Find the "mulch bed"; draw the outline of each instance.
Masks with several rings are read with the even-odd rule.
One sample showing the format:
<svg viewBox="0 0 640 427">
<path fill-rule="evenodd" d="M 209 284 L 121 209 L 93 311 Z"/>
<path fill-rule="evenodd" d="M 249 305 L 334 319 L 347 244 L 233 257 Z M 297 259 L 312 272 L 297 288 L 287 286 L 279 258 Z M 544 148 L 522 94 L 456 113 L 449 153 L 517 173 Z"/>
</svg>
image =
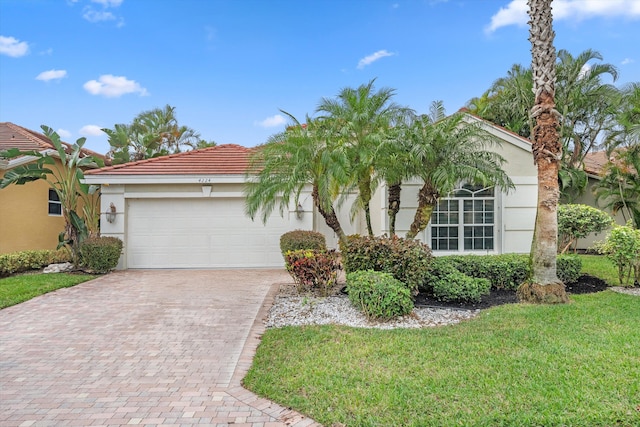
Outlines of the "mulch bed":
<svg viewBox="0 0 640 427">
<path fill-rule="evenodd" d="M 499 305 L 518 302 L 515 290 L 492 290 L 489 295 L 483 297 L 480 303 L 456 303 L 439 301 L 432 296 L 421 292 L 415 299 L 415 306 L 442 307 L 464 309 L 484 309 Z M 588 275 L 582 275 L 576 283 L 566 285 L 566 291 L 570 294 L 582 294 L 598 292 L 606 290 L 608 286 L 602 279 Z"/>
</svg>

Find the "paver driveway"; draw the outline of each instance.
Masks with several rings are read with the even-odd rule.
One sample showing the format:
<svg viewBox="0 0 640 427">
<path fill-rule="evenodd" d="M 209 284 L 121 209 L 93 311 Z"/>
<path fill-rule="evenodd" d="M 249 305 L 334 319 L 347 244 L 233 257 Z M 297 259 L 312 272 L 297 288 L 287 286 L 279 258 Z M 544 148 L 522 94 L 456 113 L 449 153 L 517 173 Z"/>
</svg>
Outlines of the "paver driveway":
<svg viewBox="0 0 640 427">
<path fill-rule="evenodd" d="M 257 396 L 242 388 L 239 383 L 249 367 L 263 329 L 262 320 L 275 289 L 272 284 L 288 281 L 289 277 L 284 270 L 145 271 L 118 272 L 69 288 L 60 290 L 0 311 L 0 426 L 59 425 L 225 425 L 258 427 L 291 425 L 297 427 L 316 425 L 312 420 Z"/>
</svg>

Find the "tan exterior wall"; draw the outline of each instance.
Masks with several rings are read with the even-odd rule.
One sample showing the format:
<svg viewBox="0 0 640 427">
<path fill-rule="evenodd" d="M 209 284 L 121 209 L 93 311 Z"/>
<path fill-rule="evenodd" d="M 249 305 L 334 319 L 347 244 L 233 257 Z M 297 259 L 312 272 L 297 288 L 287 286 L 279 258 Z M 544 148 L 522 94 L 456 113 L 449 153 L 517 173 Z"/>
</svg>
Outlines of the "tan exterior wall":
<svg viewBox="0 0 640 427">
<path fill-rule="evenodd" d="M 48 249 L 55 249 L 58 242 L 58 234 L 64 230 L 64 220 L 62 216 L 52 216 L 48 214 L 48 191 L 50 187 L 45 181 L 40 180 L 21 185 L 12 185 L 0 191 L 0 253 L 6 253 L 25 250 Z M 5 171 L 0 171 L 0 176 L 4 176 Z"/>
<path fill-rule="evenodd" d="M 56 249 L 59 235 L 65 229 L 65 222 L 63 216 L 49 215 L 48 208 L 49 184 L 43 180 L 38 180 L 22 185 L 12 185 L 0 190 L 0 253 L 7 253 L 26 250 Z M 2 170 L 0 174 L 0 180 L 7 171 Z M 82 211 L 81 200 L 77 211 Z M 60 161 L 56 159 L 56 166 L 61 166 Z"/>
</svg>

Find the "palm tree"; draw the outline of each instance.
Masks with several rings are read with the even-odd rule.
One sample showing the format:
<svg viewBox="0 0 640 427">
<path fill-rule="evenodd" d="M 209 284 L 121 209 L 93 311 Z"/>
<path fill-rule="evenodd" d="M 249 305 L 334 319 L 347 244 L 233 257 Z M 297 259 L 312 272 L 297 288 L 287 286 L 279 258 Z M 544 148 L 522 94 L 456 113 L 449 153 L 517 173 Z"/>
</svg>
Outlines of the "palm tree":
<svg viewBox="0 0 640 427">
<path fill-rule="evenodd" d="M 197 132 L 186 126 L 179 125 L 175 113 L 175 108 L 167 105 L 163 109 L 157 108 L 143 112 L 136 116 L 130 125 L 116 124 L 113 129 L 102 129 L 108 136 L 108 141 L 111 147 L 108 154 L 113 160 L 113 164 L 125 163 L 178 152 L 195 148 L 201 140 Z"/>
<path fill-rule="evenodd" d="M 556 53 L 553 43 L 555 35 L 552 26 L 551 0 L 528 0 L 530 21 L 530 37 L 532 57 L 533 86 L 535 97 L 535 103 L 530 113 L 536 122 L 533 132 L 533 155 L 538 173 L 538 197 L 537 212 L 531 254 L 532 273 L 530 280 L 518 287 L 518 295 L 521 300 L 540 303 L 551 303 L 568 302 L 564 284 L 558 279 L 556 262 L 557 248 L 557 208 L 559 197 L 558 174 L 561 156 L 561 143 L 558 132 L 560 115 L 555 108 L 555 70 Z"/>
<path fill-rule="evenodd" d="M 326 123 L 318 119 L 306 118 L 306 123 L 302 124 L 293 116 L 283 111 L 294 122 L 285 131 L 272 136 L 265 144 L 256 148 L 252 155 L 247 175 L 249 184 L 245 187 L 246 203 L 246 211 L 252 219 L 261 211 L 265 222 L 276 207 L 283 213 L 293 201 L 297 206 L 301 192 L 311 183 L 313 203 L 328 224 L 342 242 L 346 237 L 335 212 L 333 204 L 348 179 L 347 171 L 348 167 L 346 155 L 342 147 L 335 145 L 327 136 Z"/>
<path fill-rule="evenodd" d="M 640 228 L 640 180 L 638 174 L 640 170 L 640 144 L 614 150 L 609 152 L 611 161 L 605 166 L 605 173 L 602 179 L 597 185 L 595 189 L 596 201 L 604 208 L 610 209 L 613 214 L 621 213 L 625 221 L 631 220 L 636 228 Z"/>
<path fill-rule="evenodd" d="M 395 121 L 406 110 L 391 101 L 396 92 L 386 87 L 374 92 L 374 79 L 367 84 L 359 86 L 357 89 L 349 88 L 342 89 L 336 99 L 323 98 L 316 111 L 321 114 L 320 118 L 328 124 L 332 139 L 337 143 L 343 146 L 349 160 L 353 187 L 359 189 L 355 207 L 364 209 L 368 233 L 373 236 L 370 211 L 370 200 L 378 185 L 378 178 L 374 173 L 377 154 L 388 135 Z"/>
<path fill-rule="evenodd" d="M 408 165 L 411 174 L 424 182 L 418 193 L 418 206 L 412 223 L 405 237 L 414 239 L 417 234 L 425 229 L 431 219 L 431 215 L 440 198 L 453 191 L 460 182 L 465 181 L 473 184 L 496 185 L 506 189 L 513 188 L 513 184 L 508 176 L 501 168 L 505 161 L 500 155 L 487 149 L 498 141 L 482 129 L 479 124 L 466 123 L 464 114 L 460 112 L 446 118 L 442 102 L 433 102 L 430 115 L 419 117 L 413 124 L 408 134 L 410 140 L 411 150 Z"/>
<path fill-rule="evenodd" d="M 620 98 L 619 91 L 614 85 L 603 83 L 603 78 L 608 77 L 615 82 L 618 77 L 618 72 L 615 66 L 605 63 L 593 63 L 593 60 L 602 60 L 603 56 L 599 52 L 587 49 L 575 57 L 565 50 L 559 50 L 556 68 L 557 82 L 556 86 L 555 101 L 558 109 L 562 114 L 562 130 L 563 152 L 569 157 L 563 160 L 570 167 L 581 168 L 584 157 L 594 147 L 598 145 L 603 133 L 610 129 L 615 123 L 615 117 Z"/>
</svg>

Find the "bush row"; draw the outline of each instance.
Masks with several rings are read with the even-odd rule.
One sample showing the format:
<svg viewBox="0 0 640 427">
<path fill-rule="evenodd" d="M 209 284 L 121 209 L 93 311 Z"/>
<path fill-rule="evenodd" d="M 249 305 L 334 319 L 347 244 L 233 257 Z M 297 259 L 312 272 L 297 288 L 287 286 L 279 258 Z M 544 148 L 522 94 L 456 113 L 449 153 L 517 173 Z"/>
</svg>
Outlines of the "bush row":
<svg viewBox="0 0 640 427">
<path fill-rule="evenodd" d="M 79 251 L 80 266 L 96 273 L 105 273 L 114 269 L 117 265 L 122 250 L 123 244 L 120 239 L 113 237 L 99 237 L 85 239 L 80 246 Z M 0 277 L 3 277 L 22 272 L 41 269 L 50 264 L 67 262 L 71 262 L 71 255 L 68 250 L 63 248 L 58 250 L 36 250 L 22 251 L 5 254 L 0 254 Z"/>
<path fill-rule="evenodd" d="M 31 270 L 35 270 L 43 268 L 50 264 L 55 263 L 70 262 L 71 256 L 68 251 L 64 249 L 59 250 L 34 250 L 22 251 L 5 254 L 0 254 L 0 277 L 3 277 Z"/>
<path fill-rule="evenodd" d="M 501 255 L 459 255 L 440 257 L 445 259 L 461 272 L 471 277 L 488 279 L 493 289 L 501 289 L 514 290 L 528 278 L 530 271 L 530 265 L 529 256 L 525 254 L 503 254 Z M 579 278 L 582 266 L 582 262 L 579 257 L 570 255 L 558 255 L 557 260 L 557 272 L 558 278 L 567 284 L 576 282 Z"/>
</svg>

